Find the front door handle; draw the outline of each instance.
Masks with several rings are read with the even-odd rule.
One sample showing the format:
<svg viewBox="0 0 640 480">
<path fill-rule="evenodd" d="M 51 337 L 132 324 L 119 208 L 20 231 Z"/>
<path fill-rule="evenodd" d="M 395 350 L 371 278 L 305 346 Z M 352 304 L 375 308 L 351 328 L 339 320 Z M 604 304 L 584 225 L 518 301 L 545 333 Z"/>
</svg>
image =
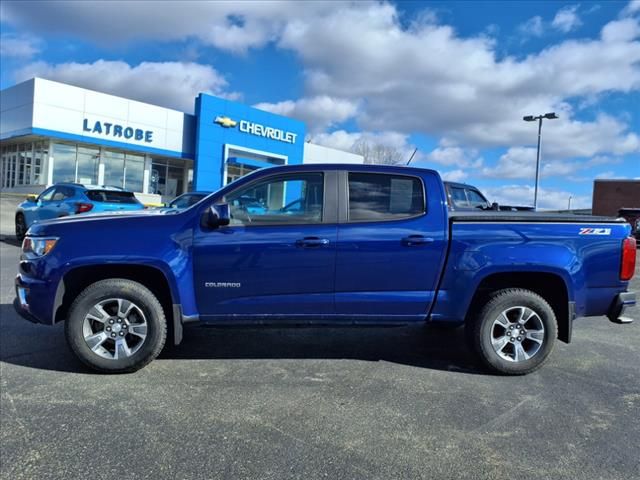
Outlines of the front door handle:
<svg viewBox="0 0 640 480">
<path fill-rule="evenodd" d="M 434 242 L 433 238 L 422 236 L 424 235 L 410 235 L 401 239 L 401 243 L 405 246 L 419 246 L 428 244 Z"/>
<path fill-rule="evenodd" d="M 306 237 L 302 239 L 296 240 L 295 245 L 298 247 L 318 247 L 330 244 L 329 240 L 325 238 L 313 237 Z"/>
</svg>

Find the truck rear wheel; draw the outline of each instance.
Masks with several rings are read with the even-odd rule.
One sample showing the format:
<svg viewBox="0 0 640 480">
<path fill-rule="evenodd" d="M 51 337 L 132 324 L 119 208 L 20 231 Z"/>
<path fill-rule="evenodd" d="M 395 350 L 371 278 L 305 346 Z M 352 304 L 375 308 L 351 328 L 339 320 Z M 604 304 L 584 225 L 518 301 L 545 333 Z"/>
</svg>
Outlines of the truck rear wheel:
<svg viewBox="0 0 640 480">
<path fill-rule="evenodd" d="M 139 283 L 125 279 L 109 279 L 96 282 L 85 289 L 72 304 L 65 326 L 65 333 L 68 344 L 81 361 L 94 370 L 106 373 L 117 373 L 130 372 L 140 369 L 157 357 L 165 343 L 167 326 L 163 308 L 152 292 Z"/>
<path fill-rule="evenodd" d="M 467 326 L 474 347 L 485 364 L 493 370 L 504 374 L 519 375 L 530 373 L 541 367 L 548 358 L 554 347 L 557 336 L 557 321 L 553 310 L 547 301 L 534 292 L 524 289 L 505 289 L 495 293 L 483 307 L 475 322 Z"/>
</svg>

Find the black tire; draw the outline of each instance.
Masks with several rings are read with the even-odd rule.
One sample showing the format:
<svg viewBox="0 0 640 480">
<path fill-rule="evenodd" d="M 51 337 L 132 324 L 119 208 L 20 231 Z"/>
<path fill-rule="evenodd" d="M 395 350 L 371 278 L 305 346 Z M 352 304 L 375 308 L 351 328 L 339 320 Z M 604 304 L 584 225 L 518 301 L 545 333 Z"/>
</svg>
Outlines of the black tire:
<svg viewBox="0 0 640 480">
<path fill-rule="evenodd" d="M 546 361 L 553 350 L 557 336 L 557 321 L 553 310 L 546 300 L 532 291 L 516 288 L 501 290 L 492 295 L 473 322 L 467 326 L 468 338 L 472 341 L 474 349 L 479 355 L 484 363 L 493 371 L 510 375 L 521 375 L 530 373 L 540 368 Z M 517 321 L 527 316 L 531 312 L 535 312 L 528 321 L 523 323 Z M 509 327 L 507 328 L 493 322 L 498 322 L 498 318 Z M 499 354 L 496 350 L 503 343 L 505 343 Z M 506 323 L 502 318 L 504 311 L 507 319 Z M 492 339 L 497 343 L 495 349 Z M 533 335 L 537 338 L 528 338 Z M 525 332 L 524 336 L 519 332 Z M 542 339 L 541 343 L 536 339 Z"/>
<path fill-rule="evenodd" d="M 145 366 L 158 356 L 164 345 L 167 333 L 167 324 L 163 309 L 160 303 L 150 290 L 138 283 L 130 280 L 117 278 L 99 281 L 86 288 L 75 300 L 70 308 L 68 318 L 65 323 L 65 334 L 67 342 L 71 349 L 82 362 L 94 370 L 105 373 L 122 373 L 135 371 Z M 97 305 L 104 301 L 108 305 L 111 299 L 121 299 L 134 305 L 146 324 L 146 337 L 141 341 L 138 336 L 130 335 L 124 337 L 125 341 L 128 337 L 130 342 L 141 342 L 137 350 L 130 355 L 123 358 L 106 358 L 92 350 L 85 339 L 85 318 L 93 309 Z M 108 337 L 104 343 L 105 355 L 114 340 Z M 111 320 L 117 320 L 118 316 L 108 312 Z M 110 320 L 104 323 L 106 329 Z M 92 322 L 99 327 L 100 323 Z"/>
<path fill-rule="evenodd" d="M 22 242 L 25 236 L 27 229 L 25 217 L 22 213 L 18 213 L 15 217 L 15 232 L 16 238 L 18 242 Z"/>
</svg>

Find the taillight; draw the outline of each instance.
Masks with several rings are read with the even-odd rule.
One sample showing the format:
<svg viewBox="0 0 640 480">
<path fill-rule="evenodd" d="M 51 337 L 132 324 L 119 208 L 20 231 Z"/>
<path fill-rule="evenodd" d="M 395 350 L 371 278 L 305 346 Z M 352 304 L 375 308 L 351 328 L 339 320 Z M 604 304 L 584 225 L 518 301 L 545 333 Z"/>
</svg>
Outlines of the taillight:
<svg viewBox="0 0 640 480">
<path fill-rule="evenodd" d="M 620 279 L 624 281 L 630 280 L 633 276 L 635 271 L 636 257 L 636 240 L 632 237 L 628 237 L 623 241 L 622 250 L 622 258 L 620 272 Z"/>
<path fill-rule="evenodd" d="M 89 203 L 76 203 L 76 209 L 75 213 L 77 214 L 84 213 L 89 211 L 93 209 L 93 204 Z"/>
</svg>

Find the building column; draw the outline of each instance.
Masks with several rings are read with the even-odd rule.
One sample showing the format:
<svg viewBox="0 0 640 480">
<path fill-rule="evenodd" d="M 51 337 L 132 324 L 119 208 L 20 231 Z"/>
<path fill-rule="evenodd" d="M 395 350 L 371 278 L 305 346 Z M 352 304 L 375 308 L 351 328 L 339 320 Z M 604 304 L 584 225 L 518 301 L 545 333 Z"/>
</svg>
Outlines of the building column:
<svg viewBox="0 0 640 480">
<path fill-rule="evenodd" d="M 53 173 L 55 160 L 53 154 L 53 142 L 49 138 L 48 143 L 46 165 L 46 176 L 47 180 L 46 181 L 47 187 L 53 185 Z"/>
<path fill-rule="evenodd" d="M 105 168 L 104 161 L 103 147 L 99 147 L 99 155 L 98 172 L 97 185 L 104 185 Z"/>
<path fill-rule="evenodd" d="M 145 155 L 143 175 L 143 186 L 142 193 L 147 194 L 149 193 L 149 187 L 150 179 L 152 164 L 152 160 L 150 155 Z"/>
<path fill-rule="evenodd" d="M 189 185 L 188 187 L 189 179 L 189 163 L 191 162 L 184 161 L 183 168 L 183 191 L 178 194 L 180 194 L 185 193 L 189 191 Z"/>
</svg>

